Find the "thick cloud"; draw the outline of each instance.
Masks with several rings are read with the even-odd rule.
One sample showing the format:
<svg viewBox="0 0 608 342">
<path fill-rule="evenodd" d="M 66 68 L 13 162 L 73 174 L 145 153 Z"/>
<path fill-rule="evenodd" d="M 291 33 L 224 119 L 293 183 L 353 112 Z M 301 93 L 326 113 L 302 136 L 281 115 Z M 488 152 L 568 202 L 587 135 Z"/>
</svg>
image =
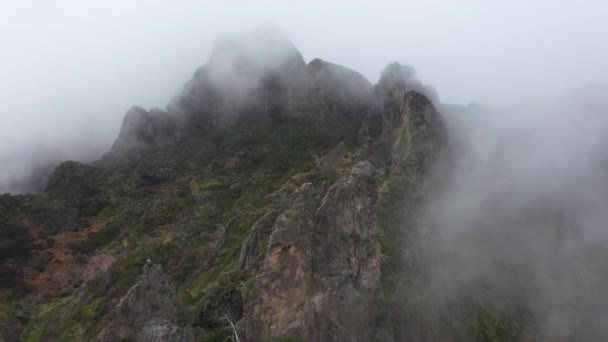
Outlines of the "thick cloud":
<svg viewBox="0 0 608 342">
<path fill-rule="evenodd" d="M 437 286 L 435 294 L 448 301 L 464 300 L 467 306 L 482 300 L 485 291 L 494 291 L 493 297 L 503 307 L 521 305 L 519 318 L 548 340 L 561 340 L 575 337 L 585 340 L 604 340 L 607 335 L 605 328 L 608 305 L 601 294 L 608 285 L 608 274 L 604 268 L 608 238 L 606 204 L 608 200 L 608 104 L 605 98 L 607 88 L 588 88 L 583 91 L 569 94 L 550 102 L 545 101 L 514 110 L 494 111 L 481 107 L 468 107 L 461 112 L 445 111 L 450 133 L 452 156 L 438 167 L 435 183 L 440 189 L 430 197 L 427 214 L 428 228 L 424 254 L 427 259 L 431 276 L 429 281 Z M 474 293 L 475 299 L 463 299 L 463 292 Z"/>
<path fill-rule="evenodd" d="M 288 34 L 307 62 L 317 57 L 355 69 L 374 82 L 388 62 L 395 60 L 415 67 L 421 82 L 435 86 L 442 102 L 467 104 L 472 101 L 504 106 L 536 100 L 608 79 L 608 69 L 603 65 L 608 58 L 606 21 L 608 6 L 604 1 L 586 1 L 582 4 L 547 1 L 408 1 L 251 1 L 120 1 L 86 2 L 68 0 L 46 1 L 4 1 L 0 5 L 0 101 L 0 181 L 22 181 L 26 170 L 39 165 L 31 163 L 41 155 L 52 161 L 60 158 L 79 159 L 96 158 L 109 147 L 117 135 L 124 112 L 133 105 L 161 108 L 180 91 L 182 84 L 191 78 L 194 71 L 208 59 L 214 39 L 218 33 L 247 30 L 269 21 L 282 28 Z M 14 189 L 0 184 L 0 192 Z"/>
</svg>

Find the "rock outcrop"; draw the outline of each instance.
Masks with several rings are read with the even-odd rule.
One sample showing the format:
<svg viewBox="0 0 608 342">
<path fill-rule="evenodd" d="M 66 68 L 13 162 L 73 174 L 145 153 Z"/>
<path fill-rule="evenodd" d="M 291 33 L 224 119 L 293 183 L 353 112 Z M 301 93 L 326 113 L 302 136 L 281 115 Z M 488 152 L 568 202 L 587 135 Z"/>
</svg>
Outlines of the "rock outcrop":
<svg viewBox="0 0 608 342">
<path fill-rule="evenodd" d="M 375 86 L 357 72 L 316 58 L 307 64 L 300 53 L 283 34 L 261 30 L 240 37 L 228 36 L 217 41 L 207 65 L 201 67 L 164 111 L 133 107 L 127 112 L 119 135 L 108 156 L 92 164 L 63 162 L 49 178 L 45 197 L 36 197 L 35 205 L 52 206 L 51 214 L 62 214 L 74 224 L 101 217 L 112 229 L 102 230 L 62 249 L 77 262 L 93 264 L 97 257 L 112 257 L 111 273 L 115 279 L 95 291 L 95 270 L 73 277 L 87 282 L 65 291 L 66 297 L 26 327 L 25 337 L 47 329 L 47 316 L 63 317 L 52 324 L 54 336 L 71 336 L 80 341 L 96 337 L 104 341 L 163 341 L 190 342 L 196 339 L 224 340 L 237 331 L 242 341 L 263 342 L 279 337 L 297 337 L 313 342 L 338 341 L 395 341 L 404 336 L 386 312 L 383 273 L 388 263 L 402 262 L 409 257 L 399 249 L 402 241 L 387 228 L 383 218 L 386 202 L 399 203 L 404 221 L 416 218 L 420 204 L 428 191 L 427 174 L 444 145 L 445 127 L 434 105 L 437 97 L 417 80 L 412 68 L 390 63 Z M 165 267 L 148 262 L 137 279 L 143 260 L 153 257 Z M 66 227 L 52 221 L 45 212 L 39 217 L 52 227 Z M 26 213 L 12 219 L 30 224 Z M 416 225 L 405 226 L 409 237 Z"/>
<path fill-rule="evenodd" d="M 309 91 L 308 106 L 301 109 L 304 114 L 315 122 L 320 130 L 330 131 L 344 127 L 354 126 L 358 127 L 372 104 L 372 94 L 373 88 L 370 82 L 357 72 L 336 64 L 330 63 L 317 58 L 308 63 L 309 83 Z"/>
<path fill-rule="evenodd" d="M 246 306 L 246 336 L 249 341 L 262 341 L 269 337 L 286 336 L 300 336 L 309 341 L 366 341 L 372 338 L 372 303 L 379 288 L 381 255 L 379 241 L 380 232 L 375 217 L 375 184 L 370 163 L 363 162 L 352 168 L 353 175 L 336 183 L 328 189 L 322 198 L 323 189 L 306 182 L 296 193 L 290 209 L 279 216 L 273 228 L 262 272 L 249 296 L 251 300 Z"/>
<path fill-rule="evenodd" d="M 259 118 L 281 115 L 287 112 L 294 112 L 291 108 L 299 104 L 305 96 L 308 83 L 306 65 L 300 53 L 282 32 L 267 28 L 260 28 L 249 33 L 240 35 L 226 35 L 215 42 L 211 56 L 207 64 L 197 70 L 193 78 L 184 87 L 182 93 L 175 98 L 168 107 L 169 112 L 175 112 L 184 117 L 188 123 L 185 129 L 186 135 L 196 135 L 207 134 L 210 129 L 229 126 L 240 118 Z"/>
<path fill-rule="evenodd" d="M 120 134 L 112 150 L 116 152 L 132 149 L 143 149 L 193 139 L 206 139 L 214 130 L 228 127 L 240 121 L 289 118 L 305 120 L 327 134 L 343 134 L 353 131 L 357 132 L 361 123 L 372 106 L 374 89 L 371 83 L 357 72 L 317 58 L 306 64 L 301 54 L 282 32 L 264 28 L 242 35 L 229 35 L 217 40 L 207 64 L 197 70 L 193 77 L 167 107 L 167 112 L 156 110 L 147 111 L 138 107 L 131 108 L 126 114 Z"/>
<path fill-rule="evenodd" d="M 400 89 L 406 92 L 413 91 L 424 95 L 434 103 L 438 103 L 438 96 L 436 90 L 430 86 L 422 84 L 418 79 L 415 71 L 413 67 L 401 64 L 397 62 L 392 62 L 385 67 L 380 76 L 380 78 L 374 90 L 376 95 L 380 98 L 384 98 L 388 93 L 393 91 L 396 89 Z"/>
<path fill-rule="evenodd" d="M 244 328 L 248 341 L 260 341 L 277 336 L 300 336 L 309 341 L 347 341 L 392 340 L 391 333 L 378 332 L 375 303 L 382 295 L 380 280 L 383 257 L 380 240 L 382 233 L 378 221 L 377 197 L 391 187 L 412 192 L 403 194 L 415 213 L 424 194 L 424 176 L 443 147 L 445 128 L 431 101 L 421 94 L 407 90 L 397 83 L 386 91 L 383 109 L 383 132 L 369 148 L 368 159 L 354 165 L 349 176 L 339 180 L 328 189 L 305 182 L 295 194 L 291 207 L 279 216 L 274 225 L 261 274 L 257 279 L 254 288 L 246 295 Z M 381 185 L 379 175 L 388 173 L 391 177 Z"/>
<path fill-rule="evenodd" d="M 148 263 L 144 266 L 142 275 L 139 280 L 120 301 L 111 314 L 112 320 L 106 330 L 102 341 L 107 342 L 126 341 L 149 342 L 193 342 L 194 338 L 191 329 L 181 326 L 178 319 L 178 313 L 179 309 L 177 305 L 175 288 L 163 271 L 160 265 Z"/>
<path fill-rule="evenodd" d="M 111 152 L 118 153 L 134 149 L 148 149 L 165 145 L 177 141 L 180 137 L 180 133 L 177 128 L 177 118 L 169 115 L 165 112 L 155 109 L 156 110 L 147 111 L 139 107 L 132 107 L 126 114 L 124 118 L 120 133 L 113 146 Z"/>
</svg>

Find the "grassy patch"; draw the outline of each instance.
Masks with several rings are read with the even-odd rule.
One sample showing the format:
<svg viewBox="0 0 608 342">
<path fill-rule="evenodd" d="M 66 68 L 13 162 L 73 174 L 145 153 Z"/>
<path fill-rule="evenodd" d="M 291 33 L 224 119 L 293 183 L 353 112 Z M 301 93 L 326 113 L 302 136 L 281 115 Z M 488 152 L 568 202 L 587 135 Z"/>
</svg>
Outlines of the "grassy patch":
<svg viewBox="0 0 608 342">
<path fill-rule="evenodd" d="M 25 341 L 28 342 L 38 342 L 42 341 L 42 336 L 46 330 L 49 322 L 48 319 L 44 319 L 46 320 L 39 321 L 32 329 L 30 333 L 26 335 Z"/>
<path fill-rule="evenodd" d="M 42 337 L 46 331 L 50 320 L 57 315 L 59 315 L 62 308 L 72 300 L 72 297 L 64 297 L 62 298 L 57 298 L 46 304 L 42 305 L 39 312 L 30 322 L 22 334 L 21 338 L 28 342 L 37 342 L 42 341 Z"/>
<path fill-rule="evenodd" d="M 81 306 L 80 312 L 82 316 L 86 319 L 92 319 L 96 317 L 97 317 L 98 312 L 101 307 L 103 303 L 104 298 L 100 297 L 95 299 L 91 302 L 91 303 L 82 307 Z"/>
<path fill-rule="evenodd" d="M 201 190 L 205 191 L 217 189 L 221 188 L 225 185 L 220 181 L 212 179 L 205 182 L 200 185 L 199 191 Z"/>
<path fill-rule="evenodd" d="M 217 269 L 211 268 L 199 274 L 195 279 L 192 284 L 190 292 L 192 298 L 196 298 L 200 297 L 204 288 L 208 286 L 210 279 L 217 277 Z"/>
<path fill-rule="evenodd" d="M 276 337 L 272 339 L 271 338 L 271 342 L 306 342 L 306 340 L 302 338 L 298 337 L 295 337 L 288 336 L 284 337 Z"/>
</svg>

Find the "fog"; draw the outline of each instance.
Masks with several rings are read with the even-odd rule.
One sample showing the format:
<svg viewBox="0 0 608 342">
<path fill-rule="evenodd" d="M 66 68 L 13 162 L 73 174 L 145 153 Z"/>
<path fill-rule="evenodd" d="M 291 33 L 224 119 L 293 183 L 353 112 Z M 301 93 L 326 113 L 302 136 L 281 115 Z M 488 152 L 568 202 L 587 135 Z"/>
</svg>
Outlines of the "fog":
<svg viewBox="0 0 608 342">
<path fill-rule="evenodd" d="M 561 339 L 573 334 L 593 340 L 603 339 L 608 307 L 602 292 L 608 285 L 605 257 L 608 192 L 608 68 L 604 65 L 608 59 L 608 2 L 591 0 L 576 4 L 551 1 L 316 1 L 258 1 L 251 3 L 232 1 L 107 1 L 96 3 L 61 0 L 47 2 L 29 0 L 0 3 L 0 101 L 0 193 L 41 190 L 44 176 L 60 159 L 93 160 L 105 153 L 118 135 L 124 114 L 132 106 L 164 108 L 208 59 L 216 37 L 221 33 L 245 31 L 270 23 L 283 29 L 307 62 L 317 57 L 357 70 L 375 84 L 384 66 L 394 60 L 414 67 L 419 80 L 436 88 L 440 103 L 461 105 L 441 107 L 449 131 L 449 157 L 434 167 L 434 191 L 425 205 L 425 228 L 418 253 L 425 264 L 431 297 L 450 303 L 464 299 L 461 292 L 479 285 L 526 307 L 533 326 L 549 339 Z M 223 56 L 219 56 L 209 77 L 223 81 L 230 72 L 230 85 L 238 84 L 248 92 L 260 75 L 234 75 L 233 65 Z M 256 53 L 260 41 L 243 47 L 258 67 L 275 63 Z"/>
<path fill-rule="evenodd" d="M 426 227 L 419 242 L 420 258 L 426 266 L 430 303 L 432 310 L 442 310 L 451 319 L 473 322 L 476 310 L 485 310 L 486 319 L 504 320 L 493 327 L 507 331 L 525 332 L 530 335 L 513 335 L 513 340 L 605 340 L 608 335 L 605 328 L 608 315 L 608 303 L 602 294 L 608 285 L 608 276 L 605 265 L 608 237 L 606 204 L 608 200 L 608 106 L 605 96 L 608 88 L 588 88 L 571 93 L 551 102 L 539 102 L 513 110 L 496 111 L 480 106 L 472 106 L 458 112 L 444 112 L 450 134 L 449 157 L 438 161 L 434 175 L 435 192 L 429 197 L 425 213 Z"/>
<path fill-rule="evenodd" d="M 244 2 L 236 1 L 120 1 L 88 2 L 61 0 L 47 2 L 26 0 L 0 2 L 0 78 L 0 98 L 2 105 L 0 112 L 0 192 L 29 190 L 9 183 L 21 182 L 31 167 L 60 159 L 95 159 L 108 148 L 117 135 L 124 112 L 133 105 L 163 108 L 199 66 L 206 62 L 215 36 L 219 33 L 246 30 L 264 23 L 274 23 L 286 32 L 307 61 L 317 57 L 355 69 L 375 83 L 384 65 L 394 60 L 414 66 L 421 80 L 437 88 L 441 101 L 448 103 L 485 103 L 501 107 L 537 100 L 607 80 L 608 70 L 603 64 L 608 58 L 608 31 L 603 19 L 608 16 L 608 6 L 602 1 L 586 1 L 581 4 L 557 4 L 552 1 L 458 1 L 332 1 L 281 2 L 269 1 Z"/>
</svg>

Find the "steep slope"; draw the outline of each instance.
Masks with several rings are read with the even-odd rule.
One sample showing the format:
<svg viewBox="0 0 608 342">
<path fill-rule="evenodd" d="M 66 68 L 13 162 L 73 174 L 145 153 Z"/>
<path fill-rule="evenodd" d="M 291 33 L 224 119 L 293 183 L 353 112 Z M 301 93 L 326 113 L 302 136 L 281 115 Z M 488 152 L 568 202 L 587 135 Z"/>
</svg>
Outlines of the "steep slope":
<svg viewBox="0 0 608 342">
<path fill-rule="evenodd" d="M 408 259 L 398 247 L 404 238 L 396 220 L 386 224 L 391 205 L 406 203 L 410 217 L 416 216 L 416 208 L 426 195 L 426 175 L 444 147 L 445 127 L 426 91 L 407 68 L 394 63 L 388 66 L 376 87 L 355 71 L 317 59 L 307 63 L 283 34 L 265 31 L 219 40 L 210 58 L 165 110 L 146 110 L 135 107 L 127 112 L 120 134 L 110 152 L 95 163 L 64 162 L 53 172 L 42 194 L 1 197 L 2 232 L 14 237 L 9 246 L 20 246 L 21 253 L 6 249 L 2 323 L 5 337 L 20 335 L 23 340 L 133 340 L 219 341 L 234 335 L 231 322 L 243 340 L 258 341 L 292 336 L 312 341 L 342 341 L 393 340 L 399 337 L 383 303 L 393 298 L 396 287 L 388 285 Z M 42 276 L 62 281 L 43 294 L 35 288 L 27 294 L 28 283 Z M 54 249 L 61 248 L 60 265 Z M 22 321 L 22 328 L 9 322 Z M 413 225 L 404 231 L 416 231 Z"/>
<path fill-rule="evenodd" d="M 102 341 L 122 341 L 126 340 L 143 341 L 166 341 L 177 342 L 193 340 L 191 329 L 180 327 L 178 323 L 178 311 L 175 288 L 170 283 L 169 279 L 163 271 L 161 266 L 148 263 L 143 268 L 142 275 L 138 281 L 119 302 L 113 310 L 111 314 L 112 319 L 103 335 Z"/>
</svg>

